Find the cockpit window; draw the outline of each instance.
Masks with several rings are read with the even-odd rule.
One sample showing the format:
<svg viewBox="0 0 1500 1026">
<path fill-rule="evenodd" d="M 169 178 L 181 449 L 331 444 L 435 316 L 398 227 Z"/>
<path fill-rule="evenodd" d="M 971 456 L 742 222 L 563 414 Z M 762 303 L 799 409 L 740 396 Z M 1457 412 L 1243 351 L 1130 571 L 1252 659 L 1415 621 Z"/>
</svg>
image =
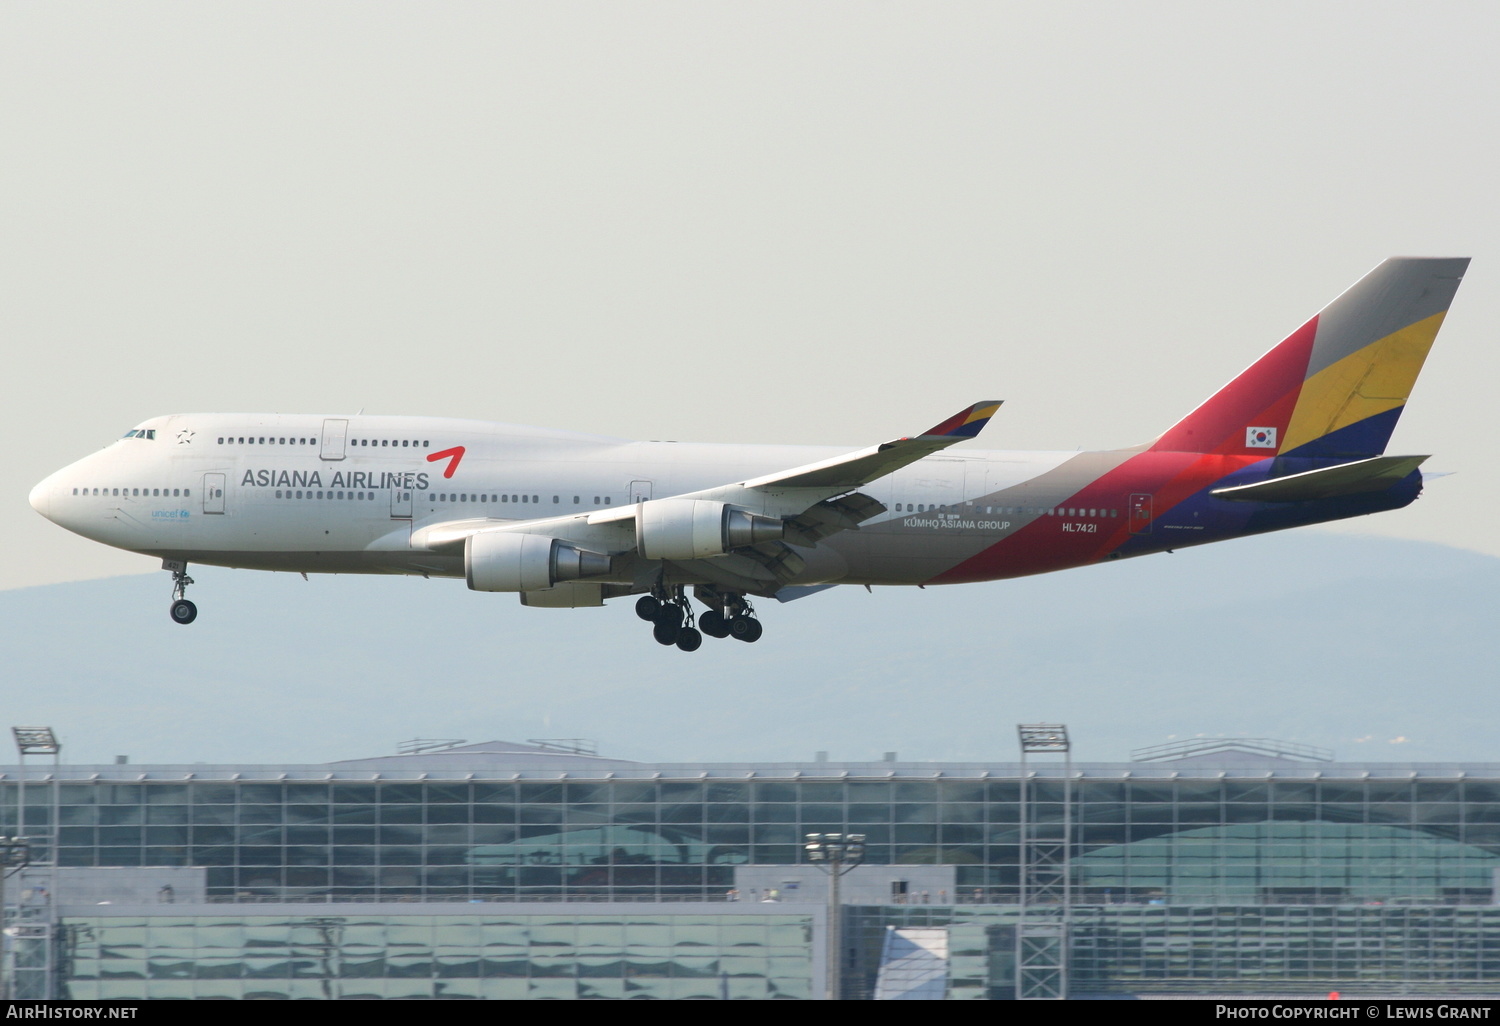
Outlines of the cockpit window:
<svg viewBox="0 0 1500 1026">
<path fill-rule="evenodd" d="M 137 438 L 150 440 L 154 440 L 156 434 L 155 429 L 133 429 L 125 434 L 122 438 Z"/>
</svg>

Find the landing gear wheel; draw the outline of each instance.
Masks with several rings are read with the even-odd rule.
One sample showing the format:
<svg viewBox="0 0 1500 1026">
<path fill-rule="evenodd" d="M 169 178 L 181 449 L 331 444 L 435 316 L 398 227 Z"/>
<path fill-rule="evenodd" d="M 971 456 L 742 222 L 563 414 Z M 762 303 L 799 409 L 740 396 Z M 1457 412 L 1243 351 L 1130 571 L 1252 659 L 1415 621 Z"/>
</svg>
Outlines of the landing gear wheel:
<svg viewBox="0 0 1500 1026">
<path fill-rule="evenodd" d="M 763 628 L 759 621 L 744 615 L 738 615 L 729 623 L 729 632 L 735 639 L 750 643 L 757 641 L 762 636 Z"/>
<path fill-rule="evenodd" d="M 655 623 L 659 625 L 667 624 L 674 625 L 681 625 L 684 619 L 682 608 L 674 603 L 661 603 L 653 618 Z"/>
<path fill-rule="evenodd" d="M 723 614 L 715 610 L 708 610 L 697 618 L 698 629 L 704 634 L 716 638 L 723 638 L 728 636 L 730 632 L 730 627 Z"/>
<path fill-rule="evenodd" d="M 655 622 L 661 604 L 654 596 L 646 595 L 638 599 L 635 607 L 636 613 L 640 619 L 650 622 Z"/>
<path fill-rule="evenodd" d="M 702 645 L 702 635 L 698 629 L 691 627 L 682 627 L 679 632 L 675 642 L 678 648 L 685 652 L 694 652 Z"/>
<path fill-rule="evenodd" d="M 653 636 L 658 643 L 664 646 L 670 646 L 677 643 L 679 635 L 682 629 L 678 623 L 674 621 L 662 622 L 658 621 L 653 629 Z"/>
<path fill-rule="evenodd" d="M 194 583 L 191 577 L 186 573 L 188 564 L 183 561 L 163 560 L 162 568 L 171 572 L 173 582 L 172 601 L 169 612 L 174 622 L 184 625 L 192 623 L 196 619 L 197 609 L 194 603 L 186 599 L 186 591 L 188 586 Z"/>
</svg>

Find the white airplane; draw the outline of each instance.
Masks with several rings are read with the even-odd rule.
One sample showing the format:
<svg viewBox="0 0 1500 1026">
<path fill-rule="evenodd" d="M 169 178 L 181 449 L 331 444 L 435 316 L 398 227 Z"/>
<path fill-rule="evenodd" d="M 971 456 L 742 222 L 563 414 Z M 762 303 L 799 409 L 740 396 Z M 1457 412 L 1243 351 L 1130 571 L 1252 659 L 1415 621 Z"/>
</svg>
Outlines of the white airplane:
<svg viewBox="0 0 1500 1026">
<path fill-rule="evenodd" d="M 47 477 L 29 495 L 37 512 L 83 537 L 160 559 L 173 578 L 172 619 L 191 624 L 198 612 L 186 596 L 189 563 L 283 571 L 463 576 L 472 590 L 517 593 L 527 606 L 581 607 L 633 594 L 658 643 L 695 651 L 705 635 L 755 641 L 762 635 L 751 597 L 789 600 L 832 585 L 934 585 L 1014 577 L 1397 508 L 1417 498 L 1424 456 L 1384 456 L 1384 449 L 1468 264 L 1468 259 L 1398 258 L 1386 261 L 1153 443 L 1099 452 L 946 451 L 977 434 L 1001 404 L 981 401 L 926 431 L 853 452 L 830 448 L 637 442 L 546 429 L 427 417 L 183 413 L 146 420 L 110 446 Z M 708 609 L 694 616 L 687 589 Z"/>
</svg>

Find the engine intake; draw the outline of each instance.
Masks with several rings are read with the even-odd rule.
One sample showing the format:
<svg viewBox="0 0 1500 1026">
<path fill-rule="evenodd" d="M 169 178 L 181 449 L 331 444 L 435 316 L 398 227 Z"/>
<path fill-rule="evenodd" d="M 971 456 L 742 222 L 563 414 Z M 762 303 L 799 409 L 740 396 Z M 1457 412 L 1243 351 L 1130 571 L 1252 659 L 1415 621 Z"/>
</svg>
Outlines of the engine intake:
<svg viewBox="0 0 1500 1026">
<path fill-rule="evenodd" d="M 537 535 L 491 531 L 471 535 L 465 543 L 465 570 L 468 587 L 472 590 L 494 592 L 523 592 L 547 589 L 561 582 L 609 574 L 612 562 L 608 555 L 578 548 L 554 538 Z"/>
<path fill-rule="evenodd" d="M 783 521 L 711 500 L 679 499 L 663 499 L 641 502 L 636 518 L 637 548 L 642 558 L 653 559 L 683 560 L 709 557 L 762 542 L 782 539 L 786 531 Z"/>
</svg>

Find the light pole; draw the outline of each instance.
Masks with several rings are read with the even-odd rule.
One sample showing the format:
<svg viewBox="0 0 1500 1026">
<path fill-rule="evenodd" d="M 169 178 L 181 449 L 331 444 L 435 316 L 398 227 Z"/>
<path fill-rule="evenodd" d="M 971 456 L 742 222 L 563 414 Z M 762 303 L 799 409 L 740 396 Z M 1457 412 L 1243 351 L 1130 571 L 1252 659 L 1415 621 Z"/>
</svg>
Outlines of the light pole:
<svg viewBox="0 0 1500 1026">
<path fill-rule="evenodd" d="M 826 871 L 830 878 L 826 960 L 827 989 L 826 996 L 827 1000 L 838 1000 L 841 996 L 842 963 L 841 958 L 841 910 L 839 887 L 841 877 L 855 868 L 862 861 L 866 834 L 807 833 L 805 848 L 808 860 Z"/>
</svg>

